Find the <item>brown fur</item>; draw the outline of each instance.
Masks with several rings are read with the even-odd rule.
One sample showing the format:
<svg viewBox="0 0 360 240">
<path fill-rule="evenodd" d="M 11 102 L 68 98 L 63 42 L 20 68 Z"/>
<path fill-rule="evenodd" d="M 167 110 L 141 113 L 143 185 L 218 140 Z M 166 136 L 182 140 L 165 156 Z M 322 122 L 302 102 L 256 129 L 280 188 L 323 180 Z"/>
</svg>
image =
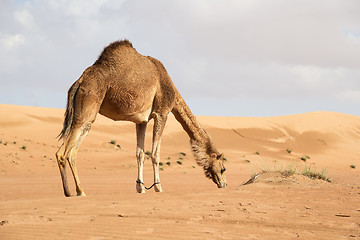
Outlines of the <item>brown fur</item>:
<svg viewBox="0 0 360 240">
<path fill-rule="evenodd" d="M 154 172 L 155 191 L 161 191 L 161 187 L 158 170 L 159 168 L 161 136 L 169 113 L 172 111 L 176 118 L 190 137 L 193 150 L 197 163 L 203 167 L 207 176 L 220 186 L 226 186 L 226 179 L 221 176 L 224 170 L 223 166 L 216 156 L 220 156 L 209 136 L 201 127 L 172 82 L 163 64 L 155 58 L 143 56 L 136 51 L 128 40 L 114 42 L 106 47 L 93 65 L 86 69 L 80 78 L 72 86 L 68 92 L 68 99 L 63 128 L 59 136 L 65 141 L 56 154 L 63 182 L 64 192 L 66 196 L 70 195 L 68 188 L 65 170 L 66 162 L 69 162 L 74 178 L 78 195 L 84 195 L 76 170 L 76 154 L 81 142 L 88 132 L 98 113 L 114 120 L 126 120 L 136 123 L 137 128 L 137 143 L 138 174 L 137 188 L 138 192 L 145 192 L 142 183 L 142 173 L 144 158 L 144 139 L 146 124 L 150 119 L 154 119 L 152 157 Z"/>
<path fill-rule="evenodd" d="M 122 46 L 133 48 L 133 46 L 131 42 L 126 39 L 125 40 L 117 41 L 114 42 L 110 44 L 106 47 L 104 49 L 97 60 L 94 64 L 96 65 L 100 65 L 106 63 L 107 63 L 113 59 L 115 51 L 121 47 Z"/>
</svg>

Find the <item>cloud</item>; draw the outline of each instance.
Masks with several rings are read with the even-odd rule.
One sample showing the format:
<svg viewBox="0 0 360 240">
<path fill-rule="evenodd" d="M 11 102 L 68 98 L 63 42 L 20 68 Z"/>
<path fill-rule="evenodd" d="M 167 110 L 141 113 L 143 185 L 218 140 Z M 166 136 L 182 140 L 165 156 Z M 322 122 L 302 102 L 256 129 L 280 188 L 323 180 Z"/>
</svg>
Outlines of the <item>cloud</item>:
<svg viewBox="0 0 360 240">
<path fill-rule="evenodd" d="M 7 35 L 3 34 L 5 35 L 0 35 L 0 41 L 3 48 L 7 49 L 11 49 L 21 45 L 25 43 L 25 38 L 22 34 L 8 35 Z"/>
<path fill-rule="evenodd" d="M 344 34 L 346 39 L 349 43 L 356 44 L 360 44 L 360 29 L 356 30 L 358 31 L 354 30 L 355 31 L 348 30 L 344 30 Z"/>
<path fill-rule="evenodd" d="M 214 106 L 221 102 L 222 115 L 241 115 L 254 114 L 249 107 L 240 108 L 244 101 L 259 105 L 275 103 L 272 112 L 279 114 L 289 114 L 289 108 L 281 105 L 293 103 L 300 111 L 323 110 L 346 111 L 353 114 L 360 114 L 360 110 L 355 107 L 358 102 L 356 95 L 360 90 L 360 46 L 359 42 L 360 24 L 360 2 L 355 0 L 344 1 L 328 0 L 312 1 L 308 0 L 296 1 L 277 0 L 271 1 L 249 0 L 240 1 L 234 0 L 219 1 L 215 0 L 150 1 L 140 0 L 77 0 L 57 0 L 15 1 L 5 0 L 0 11 L 0 79 L 2 85 L 6 81 L 8 90 L 23 88 L 33 93 L 22 94 L 16 102 L 26 102 L 25 96 L 34 96 L 37 103 L 52 107 L 64 107 L 67 89 L 81 74 L 83 70 L 94 62 L 104 47 L 111 42 L 120 39 L 127 38 L 131 40 L 138 51 L 144 55 L 154 56 L 163 62 L 173 80 L 195 113 L 209 116 L 213 112 L 210 105 Z M 239 108 L 234 112 L 232 102 L 239 102 Z M 43 99 L 51 93 L 54 99 Z M 4 98 L 0 98 L 0 102 L 8 101 Z M 349 110 L 352 103 L 355 110 Z"/>
<path fill-rule="evenodd" d="M 348 101 L 359 103 L 360 103 L 360 91 L 358 90 L 344 90 L 346 91 L 342 91 L 337 94 L 337 97 L 339 100 Z"/>
<path fill-rule="evenodd" d="M 14 14 L 14 16 L 15 20 L 25 27 L 29 28 L 33 26 L 33 17 L 31 13 L 27 10 L 25 9 L 21 9 L 23 10 L 17 11 Z"/>
</svg>

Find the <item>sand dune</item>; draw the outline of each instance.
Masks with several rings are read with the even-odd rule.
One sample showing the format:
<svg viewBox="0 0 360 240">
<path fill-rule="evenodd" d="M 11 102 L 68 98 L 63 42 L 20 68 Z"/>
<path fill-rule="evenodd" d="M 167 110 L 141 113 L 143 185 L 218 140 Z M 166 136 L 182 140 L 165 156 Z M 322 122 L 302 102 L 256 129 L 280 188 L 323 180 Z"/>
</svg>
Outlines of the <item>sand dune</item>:
<svg viewBox="0 0 360 240">
<path fill-rule="evenodd" d="M 229 188 L 219 189 L 209 180 L 205 178 L 202 169 L 195 164 L 190 151 L 188 137 L 171 114 L 162 139 L 162 161 L 164 165 L 160 175 L 164 192 L 159 194 L 149 190 L 145 195 L 135 193 L 136 168 L 135 149 L 136 145 L 135 124 L 128 122 L 114 122 L 99 115 L 78 153 L 78 165 L 80 178 L 88 196 L 83 198 L 64 198 L 62 190 L 60 177 L 55 158 L 55 153 L 61 143 L 56 138 L 62 127 L 64 109 L 55 109 L 6 105 L 0 105 L 0 239 L 222 239 L 343 239 L 360 239 L 360 117 L 332 112 L 316 112 L 287 116 L 258 118 L 244 117 L 198 117 L 199 122 L 211 135 L 218 148 L 225 153 Z M 326 170 L 326 176 L 331 179 L 331 183 L 296 175 L 286 178 L 270 172 L 295 166 L 299 172 L 308 167 L 315 171 Z M 263 170 L 271 173 L 252 184 L 242 186 L 254 172 L 259 173 Z M 152 185 L 152 167 L 148 159 L 144 171 L 146 185 Z M 148 125 L 146 141 L 146 150 L 151 148 L 152 124 Z M 182 156 L 182 165 L 175 163 Z M 117 144 L 109 144 L 114 139 Z M 165 162 L 172 162 L 169 167 Z"/>
</svg>

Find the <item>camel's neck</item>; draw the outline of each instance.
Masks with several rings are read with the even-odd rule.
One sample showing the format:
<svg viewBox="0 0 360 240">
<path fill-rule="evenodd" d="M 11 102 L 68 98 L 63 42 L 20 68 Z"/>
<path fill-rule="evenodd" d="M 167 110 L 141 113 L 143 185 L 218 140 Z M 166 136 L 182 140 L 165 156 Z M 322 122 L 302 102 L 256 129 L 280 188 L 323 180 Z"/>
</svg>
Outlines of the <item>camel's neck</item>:
<svg viewBox="0 0 360 240">
<path fill-rule="evenodd" d="M 192 113 L 182 97 L 177 93 L 175 105 L 172 112 L 177 120 L 181 125 L 191 139 L 191 145 L 195 151 L 194 147 L 198 148 L 198 147 L 202 148 L 202 151 L 208 155 L 214 154 L 219 154 L 215 147 L 210 137 L 206 131 L 201 127 L 196 118 Z"/>
</svg>

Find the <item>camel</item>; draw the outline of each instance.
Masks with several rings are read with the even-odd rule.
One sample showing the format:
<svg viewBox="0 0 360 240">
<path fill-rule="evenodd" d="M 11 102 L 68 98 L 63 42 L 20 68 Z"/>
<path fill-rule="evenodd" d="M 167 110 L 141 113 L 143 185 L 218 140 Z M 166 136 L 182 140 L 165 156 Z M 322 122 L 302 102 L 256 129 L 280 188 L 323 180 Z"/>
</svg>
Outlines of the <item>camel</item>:
<svg viewBox="0 0 360 240">
<path fill-rule="evenodd" d="M 76 157 L 80 144 L 88 133 L 98 113 L 115 121 L 130 121 L 136 124 L 137 145 L 136 153 L 138 168 L 138 177 L 136 181 L 136 192 L 145 194 L 145 186 L 143 180 L 143 166 L 145 158 L 144 147 L 145 133 L 148 121 L 154 119 L 151 157 L 154 174 L 154 188 L 156 192 L 162 192 L 159 174 L 160 151 L 161 137 L 170 111 L 189 136 L 192 149 L 197 164 L 202 167 L 207 178 L 211 179 L 221 189 L 228 185 L 224 174 L 225 170 L 223 159 L 223 155 L 218 152 L 209 134 L 202 128 L 174 85 L 163 64 L 157 59 L 139 54 L 128 40 L 114 41 L 106 47 L 92 66 L 88 67 L 68 91 L 67 103 L 62 130 L 58 137 L 64 142 L 56 153 L 57 160 L 62 180 L 65 197 L 71 196 L 67 183 L 66 166 L 68 162 L 75 181 L 77 196 L 86 196 L 79 179 L 76 164 Z"/>
</svg>

